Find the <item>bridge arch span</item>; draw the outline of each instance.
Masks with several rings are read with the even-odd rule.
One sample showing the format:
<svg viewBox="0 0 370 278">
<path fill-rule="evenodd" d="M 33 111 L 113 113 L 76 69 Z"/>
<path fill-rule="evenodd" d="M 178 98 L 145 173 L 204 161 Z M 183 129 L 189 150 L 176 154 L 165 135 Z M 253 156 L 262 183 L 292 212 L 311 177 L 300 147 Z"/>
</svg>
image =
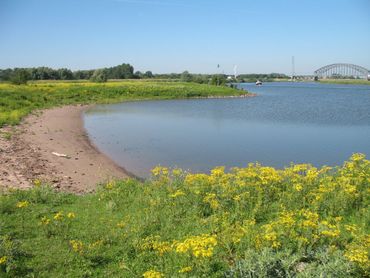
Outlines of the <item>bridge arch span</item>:
<svg viewBox="0 0 370 278">
<path fill-rule="evenodd" d="M 337 64 L 332 64 L 324 66 L 318 69 L 314 72 L 315 76 L 322 78 L 342 78 L 346 77 L 357 78 L 369 78 L 370 76 L 370 71 L 367 69 L 361 66 L 356 65 L 347 63 L 335 63 Z"/>
</svg>

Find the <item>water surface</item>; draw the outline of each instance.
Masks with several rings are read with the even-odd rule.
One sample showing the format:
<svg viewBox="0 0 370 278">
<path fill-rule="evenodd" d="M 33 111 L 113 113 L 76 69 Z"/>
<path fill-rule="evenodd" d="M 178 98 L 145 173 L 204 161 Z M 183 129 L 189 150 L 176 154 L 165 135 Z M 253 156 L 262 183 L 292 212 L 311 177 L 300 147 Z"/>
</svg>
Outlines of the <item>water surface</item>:
<svg viewBox="0 0 370 278">
<path fill-rule="evenodd" d="M 311 163 L 317 166 L 342 164 L 353 152 L 361 152 L 370 155 L 370 86 L 360 85 L 341 85 L 310 83 L 281 83 L 275 82 L 256 86 L 252 84 L 240 84 L 244 89 L 257 93 L 258 97 L 248 98 L 173 100 L 132 102 L 126 103 L 96 106 L 85 113 L 84 119 L 87 132 L 95 145 L 120 165 L 138 176 L 147 177 L 150 169 L 157 165 L 176 166 L 196 172 L 206 172 L 213 167 L 223 165 L 228 167 L 245 166 L 250 162 L 259 162 L 266 165 L 282 168 L 292 163 Z"/>
</svg>

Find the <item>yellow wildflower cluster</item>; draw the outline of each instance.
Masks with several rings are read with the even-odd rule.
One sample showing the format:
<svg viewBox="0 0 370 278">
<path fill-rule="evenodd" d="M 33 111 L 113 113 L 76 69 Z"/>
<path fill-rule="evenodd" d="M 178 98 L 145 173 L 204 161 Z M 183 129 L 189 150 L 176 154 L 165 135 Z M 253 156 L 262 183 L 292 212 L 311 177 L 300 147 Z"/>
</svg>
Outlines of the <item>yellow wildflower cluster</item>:
<svg viewBox="0 0 370 278">
<path fill-rule="evenodd" d="M 160 236 L 149 236 L 143 240 L 143 242 L 141 245 L 141 249 L 144 250 L 151 250 L 155 251 L 161 256 L 163 256 L 164 253 L 169 252 L 172 250 L 171 245 L 171 243 L 167 241 L 160 241 Z"/>
<path fill-rule="evenodd" d="M 82 242 L 78 240 L 70 240 L 70 244 L 71 246 L 73 251 L 77 253 L 82 254 L 83 252 L 84 246 Z"/>
<path fill-rule="evenodd" d="M 113 189 L 115 185 L 115 182 L 113 181 L 109 181 L 105 186 L 106 189 L 109 190 Z"/>
<path fill-rule="evenodd" d="M 182 190 L 178 190 L 172 194 L 168 195 L 172 198 L 175 198 L 186 195 L 185 192 L 182 191 Z"/>
<path fill-rule="evenodd" d="M 160 278 L 164 276 L 159 272 L 154 270 L 148 270 L 150 271 L 145 271 L 147 272 L 143 273 L 143 277 L 146 278 Z"/>
<path fill-rule="evenodd" d="M 185 185 L 191 187 L 189 188 L 193 189 L 192 187 L 200 186 L 208 184 L 209 176 L 205 174 L 190 174 L 186 175 L 184 182 Z"/>
<path fill-rule="evenodd" d="M 17 203 L 16 206 L 18 208 L 25 208 L 29 206 L 29 202 L 27 201 L 21 201 Z"/>
<path fill-rule="evenodd" d="M 203 202 L 208 203 L 212 209 L 217 209 L 220 205 L 217 199 L 217 197 L 215 193 L 207 193 L 203 200 Z"/>
<path fill-rule="evenodd" d="M 356 247 L 358 248 L 353 247 L 351 248 L 345 252 L 345 256 L 349 261 L 357 263 L 362 266 L 366 267 L 366 268 L 370 267 L 369 254 L 368 250 L 366 248 L 362 247 Z"/>
<path fill-rule="evenodd" d="M 169 169 L 165 167 L 157 166 L 151 170 L 152 176 L 154 177 L 153 184 L 157 185 L 158 186 L 166 185 L 169 181 L 170 183 L 170 171 Z M 174 176 L 172 177 L 177 178 L 179 177 L 174 175 Z M 176 174 L 176 171 L 175 172 Z"/>
<path fill-rule="evenodd" d="M 153 176 L 157 177 L 160 176 L 167 176 L 169 173 L 169 169 L 165 167 L 158 166 L 154 168 L 151 171 Z"/>
<path fill-rule="evenodd" d="M 64 216 L 63 212 L 57 212 L 53 217 L 54 220 L 61 221 L 62 220 Z"/>
<path fill-rule="evenodd" d="M 199 257 L 204 258 L 211 257 L 213 254 L 214 248 L 217 244 L 217 241 L 216 236 L 211 235 L 207 234 L 202 235 L 189 237 L 182 242 L 174 242 L 175 249 L 177 253 L 189 253 L 198 258 Z"/>
<path fill-rule="evenodd" d="M 49 225 L 51 220 L 45 216 L 44 215 L 41 219 L 41 224 L 47 226 L 45 225 Z"/>
<path fill-rule="evenodd" d="M 192 267 L 190 266 L 182 268 L 177 272 L 182 273 L 187 273 L 192 271 Z"/>
<path fill-rule="evenodd" d="M 105 243 L 104 242 L 103 240 L 98 240 L 88 245 L 89 250 L 90 249 L 93 249 L 101 246 Z"/>
<path fill-rule="evenodd" d="M 55 213 L 53 217 L 51 218 L 46 217 L 48 216 L 43 216 L 41 219 L 40 224 L 46 226 L 53 222 L 51 221 L 54 220 L 53 224 L 54 223 L 62 222 L 66 215 L 66 217 L 69 219 L 74 219 L 76 216 L 74 212 L 68 212 L 65 216 L 62 211 Z"/>
<path fill-rule="evenodd" d="M 37 179 L 36 178 L 33 182 L 34 186 L 36 187 L 40 187 L 41 185 L 41 180 Z"/>
<path fill-rule="evenodd" d="M 0 257 L 0 265 L 5 264 L 7 261 L 7 256 L 4 256 Z"/>
<path fill-rule="evenodd" d="M 256 238 L 256 246 L 257 248 L 261 247 L 262 244 L 265 245 L 267 244 L 268 247 L 277 248 L 281 246 L 281 244 L 278 238 L 278 234 L 274 229 L 274 223 L 272 224 L 267 224 L 262 226 L 262 228 L 263 232 L 259 235 Z"/>
<path fill-rule="evenodd" d="M 226 264 L 245 258 L 245 250 L 278 249 L 283 251 L 328 250 L 330 254 L 346 254 L 344 258 L 362 267 L 366 265 L 367 249 L 361 247 L 366 245 L 360 240 L 366 233 L 366 220 L 367 214 L 365 202 L 370 192 L 370 163 L 361 155 L 356 154 L 342 166 L 334 168 L 326 167 L 319 169 L 307 164 L 292 165 L 284 169 L 280 170 L 258 164 L 250 164 L 245 168 L 234 168 L 226 171 L 224 167 L 217 167 L 208 174 L 195 174 L 159 167 L 152 169 L 153 181 L 140 188 L 142 204 L 140 209 L 144 219 L 142 225 L 136 225 L 137 220 L 113 224 L 125 229 L 125 239 L 134 238 L 133 244 L 144 258 L 157 258 L 165 264 L 170 261 L 174 264 L 171 269 L 184 274 L 190 272 L 196 277 L 200 272 L 201 266 L 209 266 L 209 259 L 216 256 Z M 109 200 L 118 203 L 122 195 L 116 194 L 121 186 L 115 191 L 105 191 Z M 153 232 L 157 235 L 139 238 L 142 226 Z M 184 231 L 194 231 L 184 238 L 179 237 Z M 167 223 L 173 223 L 174 231 L 168 230 Z M 157 270 L 148 270 L 147 275 L 150 275 Z M 163 228 L 157 223 L 166 223 Z M 166 217 L 166 221 L 162 222 L 162 217 Z M 129 187 L 132 192 L 137 189 Z M 122 234 L 121 229 L 115 232 Z"/>
<path fill-rule="evenodd" d="M 175 177 L 180 177 L 183 173 L 184 172 L 180 169 L 177 168 L 172 170 L 172 175 Z"/>
<path fill-rule="evenodd" d="M 336 225 L 331 224 L 327 221 L 321 221 L 320 223 L 323 230 L 322 230 L 320 234 L 324 236 L 329 237 L 335 238 L 339 236 L 340 235 L 340 231 L 338 226 Z"/>
</svg>

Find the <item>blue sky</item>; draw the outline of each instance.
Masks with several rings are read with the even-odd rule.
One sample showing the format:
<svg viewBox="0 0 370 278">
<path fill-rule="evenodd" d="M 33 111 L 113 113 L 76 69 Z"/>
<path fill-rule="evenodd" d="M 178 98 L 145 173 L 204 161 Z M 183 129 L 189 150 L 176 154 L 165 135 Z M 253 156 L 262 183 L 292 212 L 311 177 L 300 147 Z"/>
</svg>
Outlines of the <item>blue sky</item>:
<svg viewBox="0 0 370 278">
<path fill-rule="evenodd" d="M 240 0 L 0 0 L 0 68 L 17 67 L 49 66 L 54 68 L 65 67 L 73 69 L 87 69 L 111 66 L 125 62 L 130 63 L 139 71 L 151 70 L 156 73 L 189 71 L 203 73 L 225 72 L 232 73 L 235 64 L 239 73 L 260 73 L 281 72 L 291 74 L 291 56 L 295 57 L 296 74 L 310 74 L 316 69 L 324 65 L 337 62 L 345 62 L 357 64 L 370 69 L 370 0 L 262 0 L 258 1 Z"/>
</svg>

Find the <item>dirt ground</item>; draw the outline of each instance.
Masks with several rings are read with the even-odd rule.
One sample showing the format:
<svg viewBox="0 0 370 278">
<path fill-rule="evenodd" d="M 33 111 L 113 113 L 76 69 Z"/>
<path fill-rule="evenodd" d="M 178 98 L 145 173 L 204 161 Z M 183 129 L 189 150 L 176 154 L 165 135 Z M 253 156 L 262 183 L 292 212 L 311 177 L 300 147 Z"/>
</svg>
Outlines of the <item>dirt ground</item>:
<svg viewBox="0 0 370 278">
<path fill-rule="evenodd" d="M 32 186 L 35 179 L 39 179 L 48 183 L 56 189 L 80 194 L 93 191 L 99 183 L 116 178 L 127 178 L 128 176 L 124 169 L 118 166 L 106 156 L 98 151 L 90 142 L 83 126 L 82 113 L 88 106 L 66 106 L 41 111 L 27 117 L 20 125 L 13 127 L 5 127 L 0 130 L 0 188 L 28 188 Z M 59 156 L 55 154 L 62 154 L 68 157 Z"/>
</svg>

